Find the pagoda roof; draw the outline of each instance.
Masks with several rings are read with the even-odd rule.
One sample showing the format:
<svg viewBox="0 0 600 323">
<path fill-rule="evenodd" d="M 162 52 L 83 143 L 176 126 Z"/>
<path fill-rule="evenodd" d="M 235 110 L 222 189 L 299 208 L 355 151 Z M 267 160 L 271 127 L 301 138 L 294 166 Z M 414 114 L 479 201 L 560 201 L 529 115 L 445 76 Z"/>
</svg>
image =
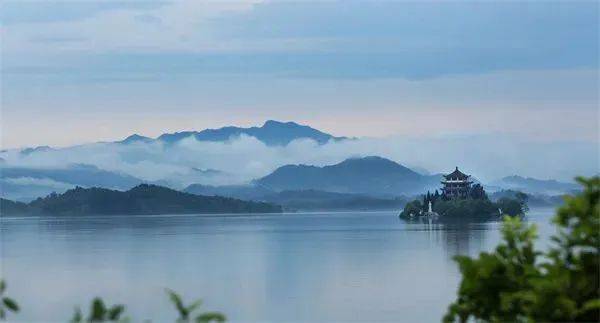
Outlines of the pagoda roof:
<svg viewBox="0 0 600 323">
<path fill-rule="evenodd" d="M 469 178 L 471 176 L 461 172 L 458 168 L 457 166 L 456 169 L 451 173 L 447 175 L 443 175 L 445 179 L 452 178 L 457 178 L 460 180 L 465 180 Z"/>
</svg>

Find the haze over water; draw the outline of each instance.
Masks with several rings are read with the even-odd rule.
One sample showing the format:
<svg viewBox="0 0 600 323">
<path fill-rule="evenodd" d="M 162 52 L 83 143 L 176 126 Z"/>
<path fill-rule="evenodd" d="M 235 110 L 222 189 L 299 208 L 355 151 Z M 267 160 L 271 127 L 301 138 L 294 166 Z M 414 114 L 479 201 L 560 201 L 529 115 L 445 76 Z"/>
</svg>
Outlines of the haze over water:
<svg viewBox="0 0 600 323">
<path fill-rule="evenodd" d="M 63 322 L 71 317 L 75 304 L 87 308 L 93 296 L 101 296 L 110 303 L 126 303 L 128 315 L 135 321 L 151 319 L 155 322 L 172 321 L 176 316 L 163 290 L 167 287 L 180 292 L 189 302 L 198 297 L 204 300 L 204 309 L 222 311 L 234 322 L 350 322 L 431 322 L 440 320 L 448 305 L 454 299 L 460 276 L 452 257 L 457 254 L 476 254 L 483 250 L 490 250 L 499 242 L 499 222 L 433 224 L 402 221 L 392 211 L 369 213 L 357 212 L 238 216 L 150 216 L 1 218 L 1 271 L 8 282 L 10 294 L 22 305 L 22 312 L 14 318 L 18 321 L 44 321 Z M 550 224 L 553 209 L 532 209 L 527 218 L 538 225 L 542 245 L 546 244 L 552 231 Z"/>
</svg>

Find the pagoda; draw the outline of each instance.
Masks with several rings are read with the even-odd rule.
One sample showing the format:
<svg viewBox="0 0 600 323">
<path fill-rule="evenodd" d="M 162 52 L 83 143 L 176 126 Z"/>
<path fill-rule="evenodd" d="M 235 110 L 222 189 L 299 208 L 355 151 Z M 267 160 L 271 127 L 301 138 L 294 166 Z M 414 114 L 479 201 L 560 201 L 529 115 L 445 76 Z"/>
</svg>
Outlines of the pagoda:
<svg viewBox="0 0 600 323">
<path fill-rule="evenodd" d="M 469 179 L 471 176 L 463 173 L 457 168 L 451 173 L 447 175 L 443 175 L 444 179 L 440 182 L 444 185 L 442 188 L 442 196 L 449 199 L 467 198 L 471 188 L 473 181 Z"/>
</svg>

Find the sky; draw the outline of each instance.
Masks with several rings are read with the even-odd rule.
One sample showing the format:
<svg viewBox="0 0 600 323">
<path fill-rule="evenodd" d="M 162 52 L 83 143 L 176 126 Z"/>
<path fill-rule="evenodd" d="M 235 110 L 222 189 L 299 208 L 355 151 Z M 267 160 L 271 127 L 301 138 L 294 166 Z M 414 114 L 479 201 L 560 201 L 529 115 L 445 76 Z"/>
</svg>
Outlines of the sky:
<svg viewBox="0 0 600 323">
<path fill-rule="evenodd" d="M 154 137 L 166 132 L 220 127 L 228 125 L 248 126 L 261 124 L 268 119 L 296 121 L 339 136 L 402 138 L 443 138 L 449 136 L 501 138 L 503 145 L 511 138 L 538 144 L 581 143 L 597 147 L 599 141 L 599 1 L 439 1 L 413 2 L 347 1 L 149 1 L 52 1 L 4 0 L 1 5 L 1 140 L 3 148 L 49 145 L 60 146 L 121 139 L 133 133 Z M 585 154 L 598 157 L 597 148 Z"/>
</svg>

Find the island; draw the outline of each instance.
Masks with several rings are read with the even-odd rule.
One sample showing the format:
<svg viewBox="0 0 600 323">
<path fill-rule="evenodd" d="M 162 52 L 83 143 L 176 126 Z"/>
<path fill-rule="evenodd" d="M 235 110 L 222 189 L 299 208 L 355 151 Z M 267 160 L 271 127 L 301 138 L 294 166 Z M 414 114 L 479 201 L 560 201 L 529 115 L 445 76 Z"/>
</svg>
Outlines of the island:
<svg viewBox="0 0 600 323">
<path fill-rule="evenodd" d="M 503 197 L 495 201 L 490 200 L 486 192 L 480 184 L 475 184 L 470 175 L 465 174 L 456 167 L 454 171 L 447 175 L 443 175 L 441 193 L 436 190 L 433 194 L 428 191 L 422 198 L 414 200 L 406 204 L 403 210 L 400 214 L 400 218 L 411 219 L 426 217 L 463 218 L 483 218 L 498 217 L 504 215 L 508 215 L 515 216 L 524 214 L 527 210 L 527 195 L 518 191 L 513 198 L 509 197 Z"/>
<path fill-rule="evenodd" d="M 282 208 L 278 205 L 269 203 L 245 201 L 237 199 L 217 196 L 202 196 L 182 192 L 156 185 L 141 184 L 127 191 L 120 191 L 101 188 L 85 188 L 79 187 L 69 190 L 62 194 L 53 193 L 43 198 L 39 198 L 27 204 L 3 199 L 0 203 L 0 212 L 3 216 L 10 215 L 35 215 L 39 214 L 60 215 L 145 215 L 168 214 L 188 214 L 205 213 L 212 214 L 235 213 L 282 213 Z"/>
</svg>

